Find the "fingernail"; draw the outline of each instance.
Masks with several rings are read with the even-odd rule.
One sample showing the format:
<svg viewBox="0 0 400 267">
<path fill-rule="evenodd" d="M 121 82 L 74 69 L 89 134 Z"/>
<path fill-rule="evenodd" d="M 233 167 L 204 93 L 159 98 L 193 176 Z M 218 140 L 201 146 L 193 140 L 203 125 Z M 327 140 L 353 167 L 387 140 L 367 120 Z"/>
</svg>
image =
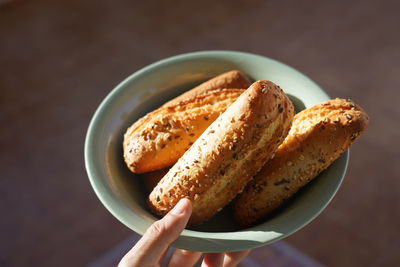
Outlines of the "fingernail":
<svg viewBox="0 0 400 267">
<path fill-rule="evenodd" d="M 182 215 L 184 212 L 187 206 L 187 201 L 189 200 L 185 199 L 181 199 L 175 206 L 171 211 L 172 214 L 178 215 Z"/>
</svg>

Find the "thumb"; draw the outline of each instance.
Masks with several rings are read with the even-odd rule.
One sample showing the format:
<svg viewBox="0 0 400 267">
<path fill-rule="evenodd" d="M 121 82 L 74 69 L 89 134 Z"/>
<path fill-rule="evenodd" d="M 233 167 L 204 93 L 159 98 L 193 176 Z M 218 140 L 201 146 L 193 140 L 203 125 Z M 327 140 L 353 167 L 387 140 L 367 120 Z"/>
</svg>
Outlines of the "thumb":
<svg viewBox="0 0 400 267">
<path fill-rule="evenodd" d="M 185 227 L 190 217 L 192 210 L 192 208 L 190 200 L 184 198 L 179 201 L 173 209 L 160 220 L 152 224 L 147 230 L 143 236 L 139 241 L 124 257 L 121 262 L 127 263 L 128 266 L 140 266 L 156 264 L 158 263 L 161 257 L 172 242 L 177 239 Z"/>
</svg>

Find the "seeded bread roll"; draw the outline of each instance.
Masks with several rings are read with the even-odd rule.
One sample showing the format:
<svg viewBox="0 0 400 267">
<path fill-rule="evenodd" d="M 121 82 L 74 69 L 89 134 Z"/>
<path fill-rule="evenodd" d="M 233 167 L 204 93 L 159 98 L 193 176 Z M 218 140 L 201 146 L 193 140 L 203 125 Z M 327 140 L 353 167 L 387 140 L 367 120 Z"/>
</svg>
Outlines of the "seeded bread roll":
<svg viewBox="0 0 400 267">
<path fill-rule="evenodd" d="M 142 173 L 161 169 L 173 165 L 213 121 L 222 113 L 237 99 L 244 89 L 223 89 L 221 90 L 213 91 L 181 102 L 175 105 L 166 107 L 162 107 L 148 114 L 136 122 L 126 131 L 123 142 L 124 158 L 127 165 L 130 170 L 135 173 Z"/>
<path fill-rule="evenodd" d="M 356 104 L 350 100 L 334 99 L 312 107 L 295 115 L 291 129 L 285 140 L 278 148 L 273 159 L 269 161 L 246 187 L 242 194 L 237 197 L 233 203 L 233 208 L 235 217 L 239 223 L 245 226 L 253 225 L 264 218 L 330 165 L 354 142 L 367 127 L 369 122 L 368 115 Z"/>
<path fill-rule="evenodd" d="M 188 99 L 193 98 L 199 95 L 207 93 L 211 91 L 223 89 L 236 88 L 243 88 L 247 89 L 251 84 L 249 80 L 246 75 L 241 72 L 237 70 L 234 70 L 221 74 L 203 83 L 194 88 L 171 100 L 163 105 L 164 107 L 168 106 L 172 106 L 177 104 Z"/>
<path fill-rule="evenodd" d="M 148 201 L 150 207 L 155 214 L 162 216 L 172 209 L 181 198 L 188 198 L 192 200 L 193 212 L 188 224 L 197 224 L 205 221 L 221 209 L 234 198 L 272 155 L 275 150 L 287 134 L 294 114 L 294 109 L 290 100 L 280 88 L 270 81 L 257 81 L 248 89 L 210 126 L 159 182 L 150 195 Z"/>
</svg>

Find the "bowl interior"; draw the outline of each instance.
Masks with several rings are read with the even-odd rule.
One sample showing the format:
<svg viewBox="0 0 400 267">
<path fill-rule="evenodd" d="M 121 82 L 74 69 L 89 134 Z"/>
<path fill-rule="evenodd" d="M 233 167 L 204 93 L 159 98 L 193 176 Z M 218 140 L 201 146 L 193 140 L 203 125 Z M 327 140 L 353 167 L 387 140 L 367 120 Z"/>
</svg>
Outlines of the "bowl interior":
<svg viewBox="0 0 400 267">
<path fill-rule="evenodd" d="M 124 132 L 133 122 L 175 96 L 210 78 L 227 71 L 235 69 L 241 70 L 253 80 L 268 79 L 281 86 L 295 104 L 297 111 L 321 102 L 329 98 L 321 88 L 301 73 L 286 65 L 268 58 L 246 53 L 223 51 L 211 51 L 186 54 L 163 60 L 148 66 L 130 76 L 113 90 L 99 106 L 90 124 L 85 145 L 85 162 L 90 181 L 98 197 L 110 212 L 124 224 L 141 235 L 157 218 L 149 212 L 146 203 L 147 193 L 139 178 L 127 169 L 123 161 L 122 142 Z M 175 247 L 206 252 L 219 252 L 249 249 L 273 242 L 285 237 L 300 229 L 318 215 L 326 206 L 339 188 L 345 173 L 348 157 L 348 151 L 332 165 L 302 190 L 286 205 L 264 223 L 245 229 L 235 224 L 228 206 L 210 220 L 201 225 L 185 230 L 174 244 Z"/>
</svg>

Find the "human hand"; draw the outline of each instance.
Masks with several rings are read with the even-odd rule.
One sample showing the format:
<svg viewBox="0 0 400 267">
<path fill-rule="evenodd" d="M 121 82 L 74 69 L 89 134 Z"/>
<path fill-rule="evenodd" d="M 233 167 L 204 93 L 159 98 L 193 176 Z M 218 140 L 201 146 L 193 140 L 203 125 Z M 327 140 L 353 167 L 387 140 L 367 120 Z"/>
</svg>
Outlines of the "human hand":
<svg viewBox="0 0 400 267">
<path fill-rule="evenodd" d="M 171 211 L 160 220 L 153 223 L 133 248 L 124 256 L 119 264 L 119 267 L 127 267 L 160 266 L 161 261 L 165 255 L 170 244 L 179 237 L 186 225 L 192 212 L 192 206 L 190 200 L 186 199 L 181 199 Z M 241 252 L 219 253 L 205 253 L 204 258 L 202 263 L 202 267 L 217 267 L 215 266 L 231 267 L 236 266 L 243 258 L 247 256 L 250 251 L 239 251 Z M 176 249 L 169 262 L 168 267 L 183 266 L 194 266 L 203 253 L 193 251 Z"/>
</svg>

